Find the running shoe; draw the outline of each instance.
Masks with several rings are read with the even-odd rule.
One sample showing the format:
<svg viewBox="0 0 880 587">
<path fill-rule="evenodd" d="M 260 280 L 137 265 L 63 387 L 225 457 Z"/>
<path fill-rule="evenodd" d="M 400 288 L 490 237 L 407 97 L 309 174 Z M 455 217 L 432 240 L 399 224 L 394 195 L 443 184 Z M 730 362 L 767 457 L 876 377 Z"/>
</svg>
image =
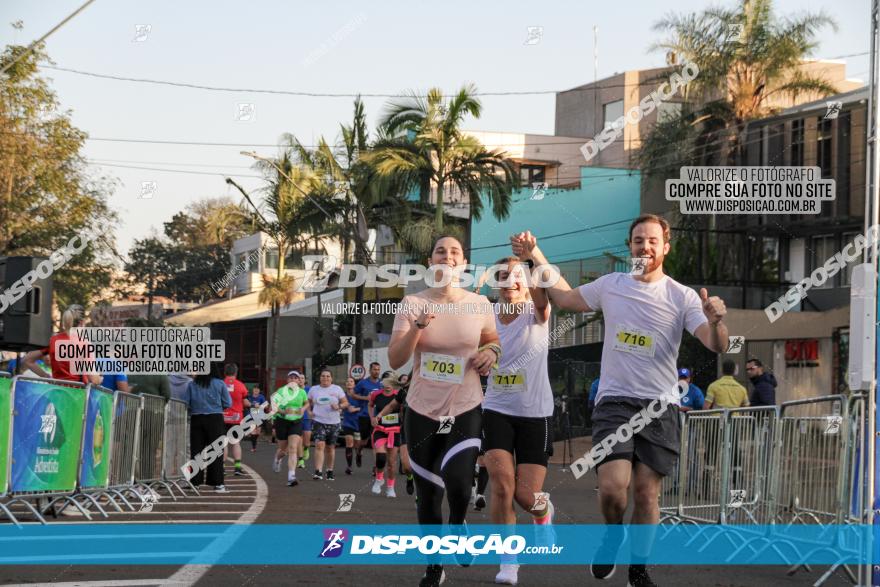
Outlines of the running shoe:
<svg viewBox="0 0 880 587">
<path fill-rule="evenodd" d="M 615 574 L 616 568 L 616 564 L 612 562 L 607 562 L 615 559 L 620 546 L 623 540 L 623 526 L 607 526 L 601 543 L 598 549 L 594 560 L 603 561 L 591 563 L 590 568 L 591 575 L 595 578 L 601 580 L 610 579 Z"/>
<path fill-rule="evenodd" d="M 216 493 L 227 493 L 229 492 L 225 486 L 225 485 L 221 484 L 214 487 L 215 494 Z"/>
<path fill-rule="evenodd" d="M 321 472 L 316 470 L 312 477 L 314 481 L 315 480 L 322 480 L 323 478 L 323 476 Z"/>
<path fill-rule="evenodd" d="M 443 584 L 446 578 L 442 565 L 428 565 L 424 574 L 419 584 L 419 587 L 439 587 L 439 585 Z"/>
<path fill-rule="evenodd" d="M 275 473 L 279 473 L 281 469 L 281 467 L 283 460 L 281 457 L 277 457 L 274 459 L 273 466 L 273 470 Z"/>
<path fill-rule="evenodd" d="M 499 573 L 495 577 L 495 584 L 516 585 L 518 580 L 518 572 L 519 564 L 501 564 Z"/>
<path fill-rule="evenodd" d="M 406 491 L 408 495 L 413 495 L 414 491 L 414 480 L 412 475 L 408 475 L 406 479 Z"/>
<path fill-rule="evenodd" d="M 298 468 L 303 469 L 305 468 L 305 464 L 304 459 L 299 459 L 298 462 Z"/>
<path fill-rule="evenodd" d="M 347 475 L 352 475 L 352 469 L 350 468 L 346 468 L 345 473 Z"/>
<path fill-rule="evenodd" d="M 237 468 L 234 472 L 234 476 L 241 477 L 245 476 L 245 474 L 241 468 Z"/>
<path fill-rule="evenodd" d="M 373 494 L 379 495 L 381 493 L 381 489 L 383 484 L 383 480 L 375 479 L 371 490 Z"/>
<path fill-rule="evenodd" d="M 629 570 L 628 587 L 657 587 L 657 585 L 649 576 L 645 565 L 630 565 Z"/>
<path fill-rule="evenodd" d="M 479 511 L 486 507 L 486 502 L 485 497 L 481 494 L 477 494 L 474 502 L 475 510 Z"/>
<path fill-rule="evenodd" d="M 326 480 L 332 481 L 335 480 L 334 474 L 332 470 L 327 470 L 325 476 Z"/>
<path fill-rule="evenodd" d="M 289 487 L 294 487 L 298 485 L 298 480 L 294 478 L 293 479 L 289 479 L 287 485 Z"/>
<path fill-rule="evenodd" d="M 390 498 L 397 498 L 396 493 L 394 487 L 395 486 L 388 485 L 386 489 L 386 496 Z"/>
<path fill-rule="evenodd" d="M 355 457 L 356 465 L 359 469 L 362 465 L 362 455 L 360 451 L 358 451 Z"/>
</svg>

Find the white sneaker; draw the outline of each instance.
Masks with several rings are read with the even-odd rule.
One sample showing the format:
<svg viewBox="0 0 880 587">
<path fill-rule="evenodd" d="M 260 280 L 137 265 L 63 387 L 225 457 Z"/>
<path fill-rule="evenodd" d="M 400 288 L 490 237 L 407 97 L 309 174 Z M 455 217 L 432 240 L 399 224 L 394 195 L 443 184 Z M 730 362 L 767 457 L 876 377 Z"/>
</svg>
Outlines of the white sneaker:
<svg viewBox="0 0 880 587">
<path fill-rule="evenodd" d="M 378 495 L 381 493 L 381 489 L 384 482 L 382 480 L 376 479 L 373 484 L 372 489 L 372 493 Z"/>
<path fill-rule="evenodd" d="M 519 564 L 501 564 L 499 573 L 495 577 L 495 584 L 517 585 L 518 577 L 518 572 Z"/>
<path fill-rule="evenodd" d="M 215 486 L 214 490 L 216 494 L 217 493 L 229 493 L 229 491 L 225 486 L 225 485 L 220 484 L 222 485 Z"/>
<path fill-rule="evenodd" d="M 386 496 L 390 498 L 397 498 L 396 493 L 394 487 L 395 486 L 390 485 L 386 487 Z"/>
<path fill-rule="evenodd" d="M 282 458 L 277 457 L 274 459 L 273 466 L 273 470 L 275 473 L 279 473 L 281 469 L 281 467 L 283 460 Z"/>
</svg>

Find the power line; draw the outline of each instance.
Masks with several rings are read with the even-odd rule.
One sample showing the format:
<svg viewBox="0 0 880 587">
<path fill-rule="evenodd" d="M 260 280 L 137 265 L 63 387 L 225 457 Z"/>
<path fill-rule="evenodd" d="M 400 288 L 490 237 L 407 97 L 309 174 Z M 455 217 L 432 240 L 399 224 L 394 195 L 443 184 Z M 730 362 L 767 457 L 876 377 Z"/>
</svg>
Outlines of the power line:
<svg viewBox="0 0 880 587">
<path fill-rule="evenodd" d="M 35 47 L 46 39 L 82 11 L 89 5 L 95 1 L 93 0 L 87 0 L 85 3 L 50 30 L 41 37 L 33 42 L 17 57 L 0 70 L 0 74 L 3 74 L 24 57 L 32 52 Z"/>
</svg>

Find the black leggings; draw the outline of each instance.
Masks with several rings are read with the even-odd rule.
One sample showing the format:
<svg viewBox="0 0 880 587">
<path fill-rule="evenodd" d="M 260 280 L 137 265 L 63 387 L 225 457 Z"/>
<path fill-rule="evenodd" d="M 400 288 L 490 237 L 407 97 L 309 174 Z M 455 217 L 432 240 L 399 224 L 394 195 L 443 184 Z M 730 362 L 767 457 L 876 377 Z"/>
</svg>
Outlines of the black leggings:
<svg viewBox="0 0 880 587">
<path fill-rule="evenodd" d="M 481 443 L 481 410 L 478 406 L 455 417 L 451 431 L 446 434 L 437 434 L 440 422 L 422 415 L 410 408 L 406 411 L 405 430 L 418 499 L 417 510 L 419 524 L 442 524 L 442 501 L 445 490 L 449 507 L 449 524 L 464 524 L 469 503 L 476 460 Z"/>
<path fill-rule="evenodd" d="M 205 447 L 211 444 L 220 437 L 224 436 L 226 431 L 222 412 L 217 414 L 192 415 L 190 419 L 190 440 L 191 454 L 194 459 Z M 198 486 L 204 483 L 216 486 L 224 484 L 224 462 L 222 450 L 205 472 L 200 471 L 190 480 L 193 485 Z"/>
</svg>

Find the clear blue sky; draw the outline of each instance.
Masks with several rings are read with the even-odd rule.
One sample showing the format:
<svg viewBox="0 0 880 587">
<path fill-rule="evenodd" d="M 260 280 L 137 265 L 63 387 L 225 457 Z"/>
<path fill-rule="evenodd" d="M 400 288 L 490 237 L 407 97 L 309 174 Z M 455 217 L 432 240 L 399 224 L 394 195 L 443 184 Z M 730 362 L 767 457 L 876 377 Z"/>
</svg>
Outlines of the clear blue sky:
<svg viewBox="0 0 880 587">
<path fill-rule="evenodd" d="M 663 65 L 664 55 L 646 50 L 659 36 L 650 29 L 664 14 L 696 12 L 711 5 L 702 0 L 603 2 L 446 1 L 429 3 L 396 0 L 309 2 L 201 0 L 172 1 L 98 0 L 46 41 L 48 53 L 59 67 L 111 75 L 240 88 L 244 91 L 219 92 L 100 79 L 49 69 L 43 70 L 76 125 L 96 138 L 199 142 L 244 143 L 249 146 L 188 146 L 89 140 L 85 152 L 96 173 L 110 174 L 121 182 L 109 202 L 122 218 L 116 237 L 123 252 L 135 238 L 144 237 L 192 201 L 208 196 L 239 195 L 228 189 L 222 176 L 231 174 L 250 190 L 261 184 L 240 151 L 253 149 L 268 156 L 278 153 L 272 146 L 285 131 L 312 145 L 319 136 L 336 139 L 340 122 L 350 120 L 353 99 L 267 95 L 245 91 L 250 88 L 338 93 L 394 93 L 437 86 L 450 92 L 471 81 L 482 91 L 540 91 L 567 89 L 593 79 L 592 26 L 599 26 L 599 78 L 619 71 Z M 823 10 L 837 19 L 838 31 L 825 30 L 815 58 L 830 58 L 869 51 L 869 0 L 776 0 L 778 16 Z M 467 126 L 474 129 L 553 134 L 555 97 L 550 95 L 485 97 L 483 117 Z M 17 0 L 0 3 L 0 29 L 3 43 L 29 44 L 78 7 L 84 0 Z M 846 58 L 848 77 L 868 80 L 868 55 Z M 255 121 L 245 123 L 235 119 L 239 103 L 255 104 Z M 368 116 L 372 126 L 386 98 L 365 99 Z M 538 44 L 525 44 L 528 26 L 543 26 L 543 37 Z M 139 199 L 142 181 L 156 181 L 157 191 L 152 199 Z M 135 43 L 135 24 L 151 25 L 145 40 Z M 25 30 L 16 32 L 8 23 L 23 19 Z M 119 166 L 146 167 L 173 171 L 134 169 Z"/>
</svg>

